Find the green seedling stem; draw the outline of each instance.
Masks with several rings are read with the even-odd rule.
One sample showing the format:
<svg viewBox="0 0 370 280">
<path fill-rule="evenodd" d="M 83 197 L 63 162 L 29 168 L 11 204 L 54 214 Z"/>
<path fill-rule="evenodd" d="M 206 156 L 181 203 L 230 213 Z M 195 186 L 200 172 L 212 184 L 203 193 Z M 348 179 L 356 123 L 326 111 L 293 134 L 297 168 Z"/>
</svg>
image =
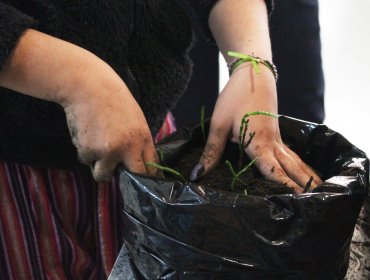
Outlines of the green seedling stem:
<svg viewBox="0 0 370 280">
<path fill-rule="evenodd" d="M 182 182 L 184 182 L 186 181 L 184 177 L 177 171 L 171 168 L 164 166 L 161 165 L 153 162 L 146 162 L 145 165 L 157 168 L 165 172 L 167 172 L 174 175 L 180 179 L 181 179 Z"/>
<path fill-rule="evenodd" d="M 156 150 L 158 157 L 160 160 L 160 164 L 165 165 L 166 165 L 166 155 L 171 152 L 168 147 L 161 146 L 156 149 Z"/>
<path fill-rule="evenodd" d="M 244 146 L 246 135 L 248 129 L 249 123 L 249 119 L 244 120 L 242 119 L 240 127 L 239 136 L 239 148 L 242 152 L 243 149 L 244 151 L 245 145 Z"/>
<path fill-rule="evenodd" d="M 164 157 L 164 151 L 161 149 L 160 148 L 158 152 L 159 154 L 159 158 L 162 164 L 163 163 L 165 162 Z"/>
<path fill-rule="evenodd" d="M 245 150 L 250 144 L 255 136 L 255 132 L 249 133 L 249 138 L 246 142 L 246 136 L 249 125 L 249 116 L 262 115 L 276 118 L 280 117 L 277 115 L 269 112 L 261 111 L 254 111 L 256 112 L 251 112 L 244 115 L 241 121 L 241 123 L 239 133 L 239 148 L 240 152 L 238 165 L 241 167 L 243 162 L 243 158 Z"/>
<path fill-rule="evenodd" d="M 262 115 L 272 117 L 274 118 L 278 118 L 280 116 L 269 112 L 263 111 L 255 111 L 253 112 L 247 113 L 243 116 L 242 121 L 244 121 L 251 116 L 258 115 Z"/>
<path fill-rule="evenodd" d="M 230 172 L 231 173 L 233 178 L 231 184 L 231 190 L 234 190 L 235 188 L 236 183 L 239 182 L 240 184 L 244 184 L 243 183 L 238 177 L 237 174 L 234 169 L 232 165 L 229 161 L 225 161 L 226 166 L 229 168 Z"/>
<path fill-rule="evenodd" d="M 241 170 L 240 171 L 236 173 L 232 165 L 229 161 L 225 161 L 225 163 L 229 169 L 233 177 L 231 184 L 231 189 L 234 190 L 235 190 L 235 186 L 238 181 L 241 185 L 245 184 L 241 181 L 240 176 L 244 173 L 256 162 L 257 158 L 255 158 Z"/>
</svg>

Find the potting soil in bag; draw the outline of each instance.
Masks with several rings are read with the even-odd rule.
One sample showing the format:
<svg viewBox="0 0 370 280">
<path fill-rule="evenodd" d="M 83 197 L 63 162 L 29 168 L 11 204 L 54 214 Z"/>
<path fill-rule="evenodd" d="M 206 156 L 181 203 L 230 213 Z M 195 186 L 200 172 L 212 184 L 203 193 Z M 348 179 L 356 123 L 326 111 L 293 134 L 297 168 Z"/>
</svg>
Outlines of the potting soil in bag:
<svg viewBox="0 0 370 280">
<path fill-rule="evenodd" d="M 286 117 L 279 117 L 280 129 L 284 142 L 321 175 L 324 182 L 312 192 L 298 195 L 290 194 L 281 194 L 257 196 L 236 192 L 224 191 L 204 186 L 199 183 L 183 183 L 175 179 L 171 180 L 145 177 L 122 170 L 120 174 L 120 186 L 124 203 L 122 214 L 124 225 L 124 239 L 130 258 L 137 273 L 136 279 L 249 279 L 293 279 L 302 280 L 306 279 L 319 280 L 344 279 L 349 261 L 349 248 L 355 224 L 365 197 L 368 193 L 369 164 L 365 154 L 350 143 L 343 137 L 325 126 L 309 123 Z M 201 127 L 193 129 L 182 129 L 164 139 L 157 147 L 166 163 L 173 163 L 184 153 L 193 147 L 203 145 Z"/>
</svg>

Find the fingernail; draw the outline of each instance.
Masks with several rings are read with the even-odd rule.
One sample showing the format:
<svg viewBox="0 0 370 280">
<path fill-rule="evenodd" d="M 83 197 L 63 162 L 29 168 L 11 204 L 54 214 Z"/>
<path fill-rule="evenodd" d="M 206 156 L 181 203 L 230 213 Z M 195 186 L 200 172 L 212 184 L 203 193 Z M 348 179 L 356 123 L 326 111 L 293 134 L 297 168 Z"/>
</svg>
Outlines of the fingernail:
<svg viewBox="0 0 370 280">
<path fill-rule="evenodd" d="M 190 181 L 195 181 L 199 179 L 203 174 L 205 170 L 205 167 L 200 163 L 198 163 L 194 168 L 192 172 L 190 177 Z"/>
<path fill-rule="evenodd" d="M 309 192 L 308 191 L 310 188 L 313 181 L 313 176 L 311 176 L 309 180 L 306 184 L 305 189 L 304 187 L 303 193 Z"/>
</svg>

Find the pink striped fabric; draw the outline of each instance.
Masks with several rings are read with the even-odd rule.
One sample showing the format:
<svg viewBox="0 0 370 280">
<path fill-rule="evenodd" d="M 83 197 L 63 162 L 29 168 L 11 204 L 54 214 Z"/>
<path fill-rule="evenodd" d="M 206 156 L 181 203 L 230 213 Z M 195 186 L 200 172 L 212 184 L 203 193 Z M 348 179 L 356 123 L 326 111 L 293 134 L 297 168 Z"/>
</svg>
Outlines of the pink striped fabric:
<svg viewBox="0 0 370 280">
<path fill-rule="evenodd" d="M 113 178 L 112 182 L 108 184 L 97 184 L 93 179 L 90 172 L 68 170 L 40 168 L 24 165 L 5 162 L 0 162 L 0 279 L 68 279 L 107 279 L 122 245 L 122 231 L 120 219 L 121 199 L 117 179 Z M 159 134 L 156 139 L 158 140 L 175 130 L 172 117 L 168 116 Z"/>
<path fill-rule="evenodd" d="M 115 179 L 109 184 L 96 184 L 88 173 L 67 170 L 45 169 L 22 165 L 1 162 L 0 168 L 0 279 L 105 279 L 109 273 L 122 242 L 120 238 L 119 201 L 120 195 Z"/>
<path fill-rule="evenodd" d="M 156 144 L 158 142 L 162 139 L 176 130 L 175 120 L 171 112 L 169 112 L 161 128 L 155 138 L 155 139 Z"/>
</svg>

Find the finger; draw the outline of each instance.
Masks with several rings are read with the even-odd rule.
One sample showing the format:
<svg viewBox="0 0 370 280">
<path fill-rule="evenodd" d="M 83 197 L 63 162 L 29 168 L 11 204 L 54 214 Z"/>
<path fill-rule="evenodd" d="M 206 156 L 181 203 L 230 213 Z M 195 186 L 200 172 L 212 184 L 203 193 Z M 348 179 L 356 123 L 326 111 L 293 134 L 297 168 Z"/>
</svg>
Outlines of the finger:
<svg viewBox="0 0 370 280">
<path fill-rule="evenodd" d="M 208 138 L 203 152 L 199 162 L 194 168 L 191 174 L 190 179 L 191 181 L 195 181 L 209 172 L 217 165 L 223 153 L 226 144 L 228 131 L 226 130 L 224 125 L 212 124 L 211 122 Z"/>
<path fill-rule="evenodd" d="M 96 161 L 99 157 L 98 156 L 95 152 L 90 151 L 86 152 L 81 152 L 79 149 L 78 152 L 78 160 L 82 163 L 86 165 L 90 165 Z"/>
<path fill-rule="evenodd" d="M 159 162 L 159 159 L 154 147 L 154 145 L 153 143 L 149 143 L 146 145 L 146 149 L 143 152 L 143 156 L 144 163 L 152 162 L 157 163 Z M 159 177 L 163 177 L 163 172 L 162 172 L 157 168 L 153 166 L 149 165 L 145 165 L 147 174 L 150 176 Z"/>
<path fill-rule="evenodd" d="M 268 179 L 279 182 L 279 183 L 283 184 L 287 184 L 288 186 L 293 188 L 295 193 L 302 193 L 303 189 L 288 176 L 282 167 L 276 159 L 272 155 L 270 156 L 264 156 L 262 157 L 257 159 L 256 164 L 261 173 Z"/>
<path fill-rule="evenodd" d="M 138 153 L 130 153 L 130 155 L 125 157 L 122 161 L 122 162 L 127 169 L 132 172 L 144 175 L 148 175 L 144 160 L 143 160 L 142 156 L 142 152 Z"/>
<path fill-rule="evenodd" d="M 280 149 L 274 153 L 277 160 L 288 176 L 299 185 L 303 188 L 305 188 L 307 184 L 307 182 L 309 182 L 312 175 L 307 174 L 295 160 L 283 149 Z"/>
<path fill-rule="evenodd" d="M 114 170 L 117 164 L 117 160 L 107 159 L 103 159 L 96 161 L 91 167 L 91 168 L 94 179 L 98 182 L 107 182 L 111 180 Z"/>
<path fill-rule="evenodd" d="M 284 144 L 286 152 L 291 156 L 308 175 L 313 177 L 313 186 L 315 187 L 320 184 L 322 183 L 322 181 L 321 179 L 313 169 L 308 165 L 294 152 L 288 147 L 285 145 Z"/>
</svg>

